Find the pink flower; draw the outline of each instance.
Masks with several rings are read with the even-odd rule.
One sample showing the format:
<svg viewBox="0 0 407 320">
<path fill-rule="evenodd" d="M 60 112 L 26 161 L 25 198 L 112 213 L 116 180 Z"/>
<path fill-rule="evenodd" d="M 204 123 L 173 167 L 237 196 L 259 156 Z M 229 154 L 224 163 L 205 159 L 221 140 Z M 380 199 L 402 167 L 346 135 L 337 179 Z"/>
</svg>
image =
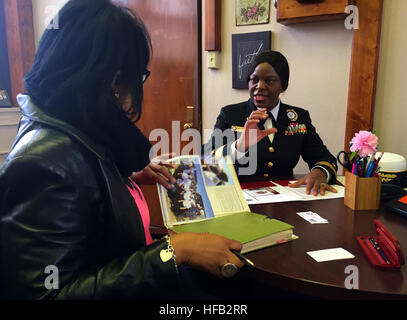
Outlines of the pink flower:
<svg viewBox="0 0 407 320">
<path fill-rule="evenodd" d="M 372 133 L 368 131 L 359 131 L 361 132 L 355 134 L 355 137 L 351 140 L 351 144 L 350 151 L 353 152 L 357 151 L 359 156 L 361 157 L 365 157 L 377 151 L 378 140 L 377 136 Z"/>
</svg>

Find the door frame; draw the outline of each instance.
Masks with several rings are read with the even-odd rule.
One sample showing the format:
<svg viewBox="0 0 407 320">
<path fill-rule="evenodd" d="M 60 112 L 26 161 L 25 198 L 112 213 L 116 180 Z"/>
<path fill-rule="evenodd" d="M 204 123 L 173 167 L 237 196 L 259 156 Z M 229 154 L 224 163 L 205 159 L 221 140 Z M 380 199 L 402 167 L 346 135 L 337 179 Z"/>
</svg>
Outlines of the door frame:
<svg viewBox="0 0 407 320">
<path fill-rule="evenodd" d="M 10 72 L 11 98 L 14 107 L 18 107 L 16 98 L 17 94 L 24 92 L 24 77 L 31 67 L 34 60 L 35 52 L 35 44 L 33 16 L 32 0 L 3 0 L 5 16 L 6 31 L 8 54 L 9 68 Z"/>
</svg>

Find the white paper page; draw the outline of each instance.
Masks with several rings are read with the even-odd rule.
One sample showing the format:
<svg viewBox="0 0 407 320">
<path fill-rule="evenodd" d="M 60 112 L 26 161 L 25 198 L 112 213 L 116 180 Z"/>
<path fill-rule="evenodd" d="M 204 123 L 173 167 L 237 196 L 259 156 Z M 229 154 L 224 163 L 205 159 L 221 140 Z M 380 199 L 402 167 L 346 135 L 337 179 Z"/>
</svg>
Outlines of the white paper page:
<svg viewBox="0 0 407 320">
<path fill-rule="evenodd" d="M 327 249 L 308 252 L 306 253 L 309 255 L 315 260 L 318 262 L 322 262 L 335 260 L 350 259 L 354 258 L 356 257 L 346 250 L 342 248 L 335 248 L 331 249 Z"/>
<path fill-rule="evenodd" d="M 291 188 L 287 186 L 282 186 L 274 182 L 274 184 L 271 188 L 279 194 L 273 194 L 261 196 L 254 196 L 253 190 L 259 190 L 265 188 L 253 189 L 243 189 L 243 194 L 248 204 L 258 204 L 273 203 L 295 201 L 304 201 L 321 200 L 339 198 L 344 198 L 344 187 L 337 185 L 332 186 L 339 192 L 335 193 L 328 191 L 326 191 L 325 195 L 319 195 L 315 196 L 311 194 L 310 195 L 306 194 L 306 186 L 302 186 L 297 188 Z M 291 183 L 295 181 L 290 181 Z"/>
<path fill-rule="evenodd" d="M 337 191 L 337 193 L 336 193 L 326 190 L 324 195 L 319 194 L 316 196 L 309 194 L 306 193 L 306 186 L 304 185 L 297 188 L 293 188 L 287 187 L 288 188 L 302 198 L 303 201 L 319 200 L 328 199 L 343 198 L 344 196 L 344 187 L 339 185 L 334 184 L 336 185 L 332 185 Z M 290 181 L 290 183 L 293 183 L 297 181 L 295 181 Z"/>
</svg>

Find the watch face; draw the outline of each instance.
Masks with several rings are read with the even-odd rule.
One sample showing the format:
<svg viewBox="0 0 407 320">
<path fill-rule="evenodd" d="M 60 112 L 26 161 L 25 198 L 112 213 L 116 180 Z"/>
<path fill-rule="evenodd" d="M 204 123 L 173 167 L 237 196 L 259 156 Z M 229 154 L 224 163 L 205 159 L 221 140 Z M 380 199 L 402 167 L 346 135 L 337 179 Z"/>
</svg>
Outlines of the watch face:
<svg viewBox="0 0 407 320">
<path fill-rule="evenodd" d="M 227 263 L 222 267 L 221 271 L 222 275 L 227 278 L 233 277 L 236 273 L 238 269 L 237 268 L 234 264 L 230 263 Z"/>
</svg>

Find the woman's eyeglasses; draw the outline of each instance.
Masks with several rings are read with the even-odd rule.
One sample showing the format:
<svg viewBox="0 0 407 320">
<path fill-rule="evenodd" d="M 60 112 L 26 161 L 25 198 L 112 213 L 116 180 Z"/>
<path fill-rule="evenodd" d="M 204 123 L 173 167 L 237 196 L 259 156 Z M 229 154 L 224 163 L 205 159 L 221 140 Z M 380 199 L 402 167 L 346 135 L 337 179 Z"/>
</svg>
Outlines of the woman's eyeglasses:
<svg viewBox="0 0 407 320">
<path fill-rule="evenodd" d="M 146 69 L 144 74 L 142 76 L 142 83 L 144 84 L 147 80 L 150 75 L 150 71 Z"/>
</svg>

